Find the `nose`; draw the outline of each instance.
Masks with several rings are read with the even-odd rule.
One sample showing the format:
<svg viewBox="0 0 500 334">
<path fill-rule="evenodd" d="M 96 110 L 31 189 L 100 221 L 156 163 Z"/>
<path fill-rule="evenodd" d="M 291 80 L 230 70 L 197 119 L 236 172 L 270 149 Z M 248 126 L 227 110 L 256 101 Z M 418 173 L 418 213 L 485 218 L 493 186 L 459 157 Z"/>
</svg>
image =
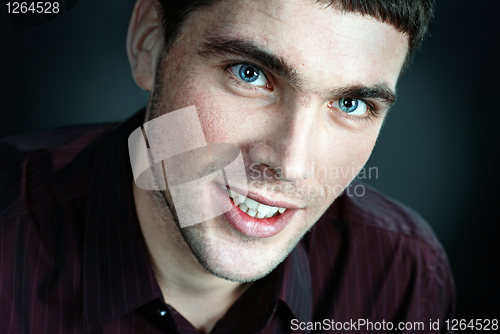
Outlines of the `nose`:
<svg viewBox="0 0 500 334">
<path fill-rule="evenodd" d="M 318 120 L 318 112 L 314 107 L 310 106 L 297 105 L 288 108 L 286 112 L 280 113 L 275 122 L 275 127 L 271 128 L 269 132 L 252 145 L 249 150 L 249 156 L 253 163 L 261 164 L 269 167 L 276 172 L 274 176 L 282 181 L 289 182 L 297 182 L 309 178 L 313 175 L 315 167 L 314 162 Z M 269 177 L 269 172 L 265 174 Z"/>
</svg>

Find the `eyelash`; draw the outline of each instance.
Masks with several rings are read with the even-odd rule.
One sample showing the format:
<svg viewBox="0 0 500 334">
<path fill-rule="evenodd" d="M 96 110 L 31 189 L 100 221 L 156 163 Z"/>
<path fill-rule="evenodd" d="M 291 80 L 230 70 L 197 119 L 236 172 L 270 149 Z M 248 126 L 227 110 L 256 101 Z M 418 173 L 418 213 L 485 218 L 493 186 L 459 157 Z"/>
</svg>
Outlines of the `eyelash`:
<svg viewBox="0 0 500 334">
<path fill-rule="evenodd" d="M 252 85 L 246 84 L 241 80 L 239 80 L 236 76 L 230 69 L 231 67 L 239 65 L 248 65 L 254 67 L 259 70 L 263 74 L 267 81 L 270 81 L 269 77 L 265 70 L 262 69 L 258 66 L 250 62 L 237 61 L 239 62 L 232 62 L 223 66 L 222 65 L 222 69 L 229 74 L 232 81 L 238 86 L 244 87 L 247 89 L 259 90 L 264 89 L 272 91 L 274 90 L 274 86 L 270 83 L 268 84 L 273 88 L 265 87 L 259 87 Z M 367 105 L 368 109 L 368 115 L 363 117 L 352 116 L 344 112 L 339 111 L 342 117 L 350 121 L 359 122 L 369 122 L 381 116 L 381 113 L 375 105 L 370 101 L 360 98 L 348 96 L 344 96 L 344 98 L 350 98 L 357 99 L 363 102 Z M 329 106 L 329 108 L 335 108 L 333 107 Z"/>
<path fill-rule="evenodd" d="M 341 111 L 337 111 L 339 112 L 341 116 L 350 121 L 361 122 L 370 122 L 377 118 L 381 117 L 381 113 L 377 107 L 370 101 L 360 98 L 358 98 L 350 96 L 344 96 L 344 98 L 348 98 L 357 99 L 363 102 L 367 105 L 368 113 L 368 115 L 363 117 L 356 116 L 352 116 L 347 113 Z M 334 106 L 330 107 L 331 101 L 328 105 L 329 108 L 335 108 Z"/>
</svg>

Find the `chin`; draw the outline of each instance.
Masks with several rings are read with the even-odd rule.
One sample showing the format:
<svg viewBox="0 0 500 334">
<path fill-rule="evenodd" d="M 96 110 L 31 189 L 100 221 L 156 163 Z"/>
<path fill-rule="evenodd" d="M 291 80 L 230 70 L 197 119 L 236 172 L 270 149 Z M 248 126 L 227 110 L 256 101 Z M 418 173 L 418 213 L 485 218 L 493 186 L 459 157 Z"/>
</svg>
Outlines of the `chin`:
<svg viewBox="0 0 500 334">
<path fill-rule="evenodd" d="M 183 237 L 196 259 L 208 272 L 217 277 L 234 282 L 245 283 L 255 281 L 264 277 L 274 270 L 289 254 L 300 240 L 304 233 L 291 239 L 287 242 L 282 242 L 251 238 L 247 238 L 220 221 L 221 217 L 214 220 L 181 229 Z"/>
<path fill-rule="evenodd" d="M 245 268 L 227 268 L 222 267 L 217 264 L 205 263 L 200 263 L 209 273 L 215 276 L 232 282 L 241 283 L 247 283 L 256 281 L 266 276 L 274 270 L 282 261 L 277 264 L 266 269 L 257 272 L 254 268 L 248 268 L 248 266 Z"/>
</svg>

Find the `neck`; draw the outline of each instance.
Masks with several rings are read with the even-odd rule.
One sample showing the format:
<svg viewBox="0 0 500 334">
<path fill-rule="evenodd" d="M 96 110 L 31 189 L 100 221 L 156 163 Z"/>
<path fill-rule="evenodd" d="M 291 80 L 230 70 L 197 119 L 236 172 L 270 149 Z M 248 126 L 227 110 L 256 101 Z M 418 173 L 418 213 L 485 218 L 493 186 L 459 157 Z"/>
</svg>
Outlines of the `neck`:
<svg viewBox="0 0 500 334">
<path fill-rule="evenodd" d="M 166 302 L 172 306 L 199 330 L 208 333 L 219 319 L 223 316 L 230 307 L 246 290 L 251 285 L 227 281 L 215 276 L 202 267 L 189 248 L 176 224 L 171 211 L 155 197 L 151 191 L 147 191 L 137 188 L 134 183 L 133 188 L 134 199 L 140 225 L 148 250 L 154 273 Z"/>
</svg>

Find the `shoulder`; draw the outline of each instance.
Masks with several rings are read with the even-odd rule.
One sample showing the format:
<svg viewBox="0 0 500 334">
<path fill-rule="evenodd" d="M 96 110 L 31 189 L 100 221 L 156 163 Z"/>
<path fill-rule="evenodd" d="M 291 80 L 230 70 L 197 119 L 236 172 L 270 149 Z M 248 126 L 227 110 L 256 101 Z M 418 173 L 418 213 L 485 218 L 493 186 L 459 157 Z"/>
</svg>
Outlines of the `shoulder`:
<svg viewBox="0 0 500 334">
<path fill-rule="evenodd" d="M 450 283 L 452 275 L 444 249 L 429 225 L 419 214 L 410 208 L 382 194 L 368 185 L 355 180 L 350 188 L 353 189 L 357 187 L 357 191 L 340 195 L 311 230 L 305 241 L 312 266 L 322 266 L 322 271 L 338 270 L 339 265 L 343 267 L 347 276 L 362 275 L 373 277 L 383 277 L 399 284 L 415 284 L 414 279 L 419 276 L 420 288 L 424 285 L 428 287 L 438 281 Z"/>
<path fill-rule="evenodd" d="M 112 127 L 112 124 L 100 125 L 69 127 L 47 132 L 17 135 L 0 139 L 0 193 L 4 195 L 0 196 L 0 219 L 23 213 L 29 212 L 28 206 L 34 204 L 26 202 L 41 196 L 44 190 L 48 190 L 47 186 L 57 173 L 70 165 L 80 153 L 108 129 Z"/>
<path fill-rule="evenodd" d="M 428 223 L 414 210 L 382 194 L 370 186 L 355 180 L 349 188 L 357 191 L 345 192 L 339 196 L 319 220 L 311 231 L 307 244 L 320 243 L 324 252 L 343 244 L 347 251 L 370 252 L 377 248 L 378 256 L 382 257 L 381 261 L 386 261 L 404 253 L 405 261 L 416 259 L 423 261 L 430 267 L 434 267 L 438 263 L 447 263 L 445 251 Z"/>
<path fill-rule="evenodd" d="M 345 305 L 352 308 L 349 312 L 360 319 L 369 315 L 359 313 L 362 309 L 371 310 L 381 306 L 376 303 L 381 300 L 385 310 L 396 313 L 400 310 L 406 310 L 404 315 L 408 318 L 421 319 L 427 316 L 445 318 L 454 312 L 454 285 L 451 270 L 444 249 L 425 220 L 413 210 L 387 197 L 365 184 L 355 181 L 352 186 L 358 186 L 357 195 L 350 196 L 346 193 L 337 198 L 304 239 L 303 243 L 308 254 L 311 276 L 319 296 L 331 290 L 336 298 L 324 299 L 315 296 L 315 304 L 325 306 L 331 303 L 342 303 L 354 296 L 358 298 L 355 304 Z"/>
<path fill-rule="evenodd" d="M 317 226 L 319 230 L 348 223 L 354 233 L 364 230 L 376 231 L 381 238 L 401 238 L 414 241 L 421 244 L 421 246 L 441 252 L 442 248 L 434 233 L 429 225 L 417 212 L 401 203 L 382 194 L 367 184 L 354 180 L 350 186 L 351 192 L 344 192 L 342 196 L 338 197 L 318 222 Z"/>
</svg>

